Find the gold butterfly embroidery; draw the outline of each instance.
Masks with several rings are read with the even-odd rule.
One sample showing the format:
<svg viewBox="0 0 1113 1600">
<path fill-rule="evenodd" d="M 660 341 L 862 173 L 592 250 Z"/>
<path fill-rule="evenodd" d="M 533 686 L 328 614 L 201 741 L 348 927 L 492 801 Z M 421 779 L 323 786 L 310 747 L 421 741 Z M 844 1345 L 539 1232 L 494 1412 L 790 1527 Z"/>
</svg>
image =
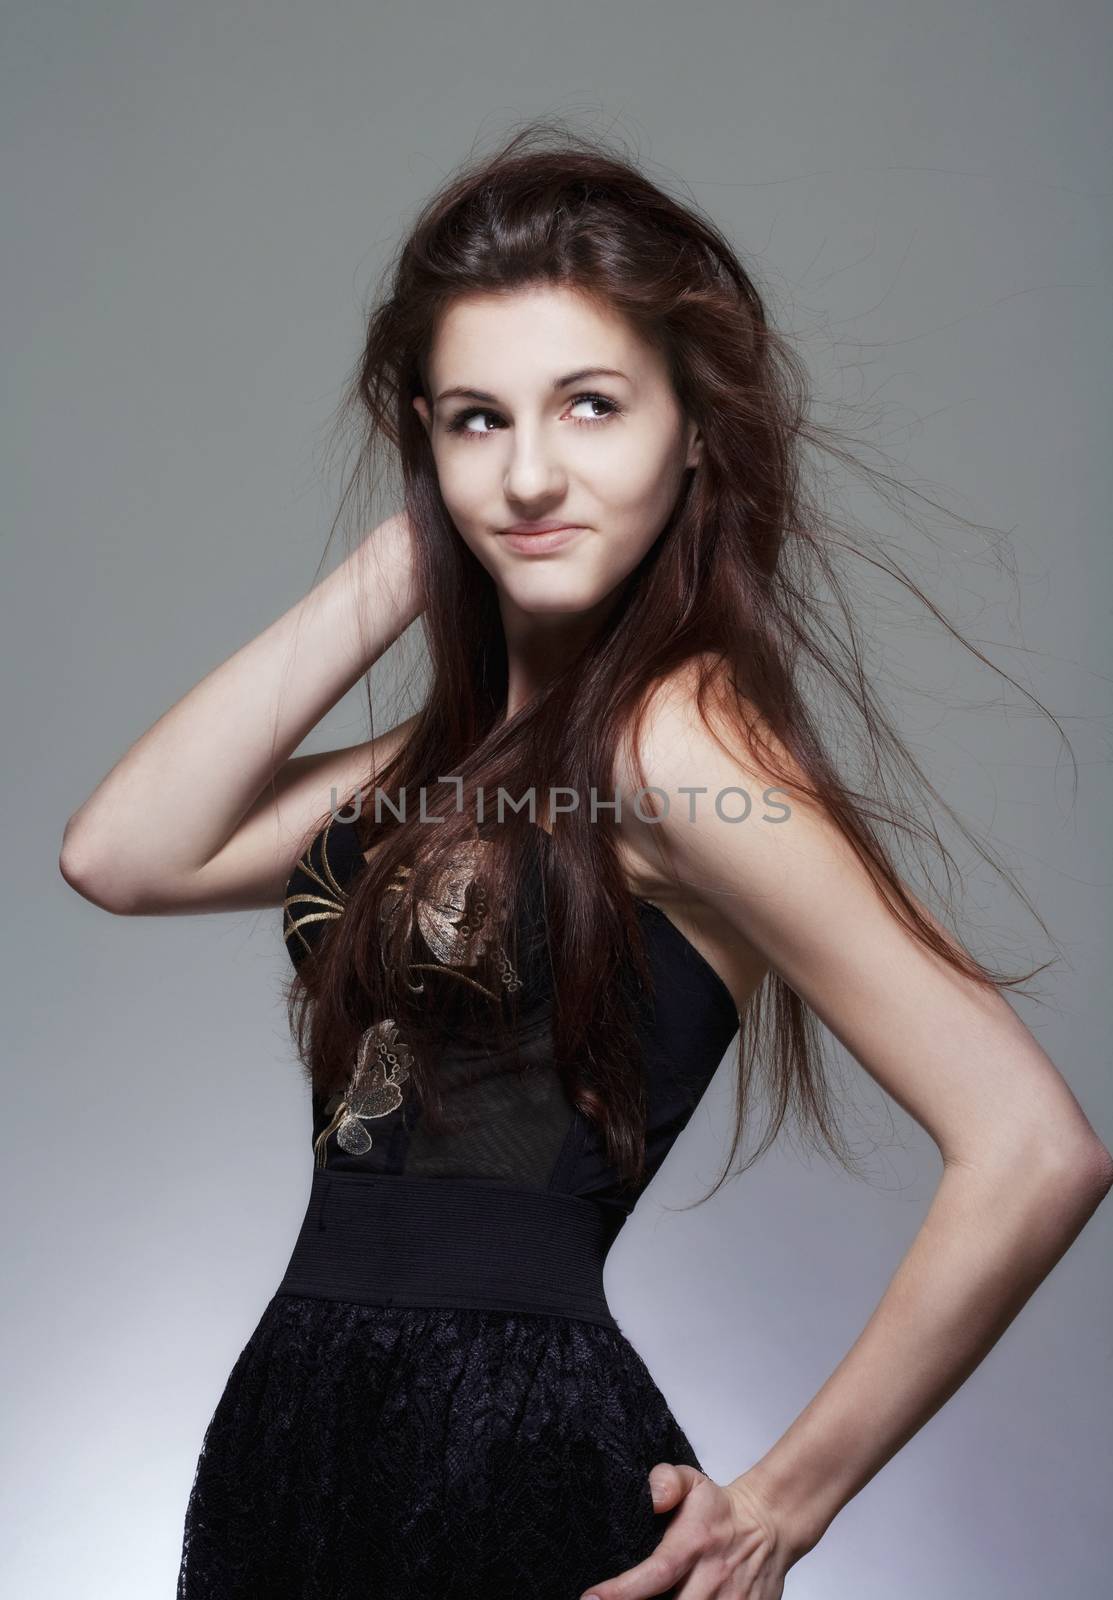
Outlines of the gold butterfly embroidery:
<svg viewBox="0 0 1113 1600">
<path fill-rule="evenodd" d="M 402 1104 L 401 1084 L 409 1077 L 412 1057 L 393 1019 L 388 1018 L 374 1024 L 362 1035 L 357 1051 L 356 1062 L 346 1093 L 332 1097 L 324 1108 L 331 1119 L 314 1142 L 315 1165 L 323 1167 L 326 1161 L 326 1145 L 329 1136 L 335 1132 L 340 1147 L 352 1155 L 364 1155 L 372 1148 L 373 1140 L 365 1123 L 388 1115 Z"/>
<path fill-rule="evenodd" d="M 459 858 L 442 871 L 428 895 L 418 899 L 414 911 L 418 930 L 435 959 L 433 963 L 409 963 L 408 971 L 436 970 L 442 971 L 475 966 L 491 947 L 491 935 L 486 926 L 490 914 L 486 888 L 480 876 L 485 855 L 492 847 L 490 841 L 474 839 L 459 852 Z M 312 923 L 338 920 L 349 897 L 332 872 L 328 847 L 333 818 L 329 819 L 320 840 L 321 873 L 314 868 L 312 844 L 298 861 L 298 868 L 321 892 L 299 890 L 282 901 L 286 917 L 284 940 L 298 937 L 307 953 L 314 948 L 302 930 Z M 383 896 L 380 918 L 385 930 L 391 932 L 406 902 L 403 890 L 412 870 L 405 864 L 398 867 Z M 494 951 L 504 992 L 517 992 L 522 983 L 501 944 Z M 456 970 L 454 974 L 494 999 L 490 990 Z M 416 993 L 425 992 L 422 980 L 409 986 Z"/>
<path fill-rule="evenodd" d="M 408 972 L 433 971 L 446 972 L 495 999 L 492 991 L 458 969 L 476 967 L 493 945 L 487 889 L 482 879 L 482 865 L 492 847 L 490 840 L 474 839 L 461 848 L 456 859 L 442 870 L 425 896 L 417 898 L 412 917 L 435 961 L 409 963 Z M 385 931 L 392 932 L 407 903 L 405 887 L 412 870 L 404 864 L 397 869 L 383 897 L 382 918 Z M 522 983 L 500 943 L 493 946 L 503 990 L 514 993 Z M 408 985 L 416 994 L 425 992 L 423 980 Z"/>
<path fill-rule="evenodd" d="M 432 970 L 449 974 L 495 999 L 491 990 L 459 969 L 476 966 L 492 947 L 487 890 L 481 879 L 482 863 L 492 843 L 477 839 L 464 846 L 459 858 L 438 875 L 429 894 L 418 898 L 412 909 L 417 928 L 435 960 L 408 964 L 407 973 Z M 402 1102 L 401 1086 L 410 1075 L 412 1053 L 393 1018 L 385 1018 L 372 1025 L 362 1034 L 346 1092 L 332 1096 L 324 1109 L 330 1120 L 314 1142 L 315 1166 L 326 1166 L 328 1137 L 335 1132 L 339 1146 L 352 1155 L 365 1155 L 374 1143 L 365 1123 L 391 1114 Z M 348 895 L 333 873 L 328 852 L 331 817 L 321 837 L 320 857 L 323 877 L 312 864 L 312 844 L 298 862 L 301 872 L 324 893 L 300 891 L 283 900 L 288 922 L 284 938 L 299 937 L 307 950 L 313 948 L 301 930 L 308 924 L 341 917 Z M 405 888 L 412 868 L 401 864 L 384 891 L 380 919 L 385 934 L 392 931 L 407 902 Z M 523 986 L 501 943 L 494 947 L 500 982 L 505 992 L 514 992 Z M 414 993 L 424 993 L 423 980 L 408 984 Z M 306 907 L 295 917 L 292 906 Z"/>
</svg>

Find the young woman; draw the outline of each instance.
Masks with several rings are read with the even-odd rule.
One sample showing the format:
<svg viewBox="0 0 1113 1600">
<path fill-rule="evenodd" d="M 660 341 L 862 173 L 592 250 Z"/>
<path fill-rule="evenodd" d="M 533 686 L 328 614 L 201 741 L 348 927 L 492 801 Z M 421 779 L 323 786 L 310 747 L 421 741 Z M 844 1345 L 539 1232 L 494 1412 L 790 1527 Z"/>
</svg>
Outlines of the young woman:
<svg viewBox="0 0 1113 1600">
<path fill-rule="evenodd" d="M 837 1513 L 968 1377 L 1111 1187 L 1111 1160 L 1060 1074 L 1000 992 L 1022 980 L 983 967 L 920 901 L 895 869 L 878 822 L 906 824 L 878 775 L 887 751 L 918 772 L 876 706 L 854 643 L 838 645 L 828 596 L 841 594 L 829 523 L 804 493 L 803 446 L 831 441 L 806 418 L 804 374 L 726 239 L 616 152 L 539 124 L 454 176 L 418 217 L 374 309 L 350 399 L 364 427 L 355 486 L 368 484 L 383 446 L 400 465 L 404 510 L 373 529 L 335 573 L 202 681 L 143 735 L 68 823 L 60 868 L 77 890 L 113 913 L 141 914 L 283 906 L 291 1023 L 312 1089 L 314 1159 L 310 1203 L 285 1276 L 235 1365 L 206 1432 L 186 1515 L 179 1598 L 500 1596 L 773 1600 Z M 606 1303 L 601 1276 L 608 1248 L 738 1035 L 740 1137 L 763 1018 L 772 1015 L 765 1066 L 776 1134 L 788 1111 L 845 1160 L 816 1042 L 821 1021 L 939 1145 L 945 1169 L 924 1225 L 852 1349 L 784 1436 L 729 1483 L 713 1482 Z M 419 614 L 432 664 L 421 711 L 366 743 L 306 757 L 291 752 Z M 822 673 L 865 726 L 868 784 L 833 755 L 835 721 L 813 698 Z"/>
</svg>

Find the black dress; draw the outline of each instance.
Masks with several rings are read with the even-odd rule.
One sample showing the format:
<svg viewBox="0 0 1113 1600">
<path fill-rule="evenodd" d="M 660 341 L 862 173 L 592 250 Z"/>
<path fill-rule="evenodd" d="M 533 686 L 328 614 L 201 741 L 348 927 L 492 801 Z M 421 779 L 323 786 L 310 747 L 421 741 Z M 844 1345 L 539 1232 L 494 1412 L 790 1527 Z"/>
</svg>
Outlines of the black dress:
<svg viewBox="0 0 1113 1600">
<path fill-rule="evenodd" d="M 389 1020 L 366 1031 L 347 1096 L 312 1105 L 315 1155 L 308 1209 L 287 1270 L 233 1368 L 206 1429 L 185 1516 L 177 1600 L 511 1600 L 571 1600 L 650 1555 L 665 1532 L 668 1516 L 654 1513 L 647 1472 L 658 1461 L 701 1465 L 644 1362 L 615 1321 L 602 1290 L 602 1262 L 637 1198 L 617 1183 L 593 1124 L 571 1105 L 545 1055 L 544 1011 L 519 1037 L 528 1070 L 511 1070 L 499 1055 L 450 1050 L 445 1065 L 469 1131 L 427 1135 L 406 1091 L 406 1049 Z M 693 1112 L 739 1026 L 734 998 L 712 967 L 658 907 L 637 901 L 657 990 L 643 1034 L 648 1107 L 646 1185 Z M 302 856 L 286 890 L 284 935 L 295 966 L 344 907 L 348 884 L 364 862 L 355 826 L 332 820 Z M 469 876 L 420 925 L 434 956 L 448 962 Z"/>
</svg>

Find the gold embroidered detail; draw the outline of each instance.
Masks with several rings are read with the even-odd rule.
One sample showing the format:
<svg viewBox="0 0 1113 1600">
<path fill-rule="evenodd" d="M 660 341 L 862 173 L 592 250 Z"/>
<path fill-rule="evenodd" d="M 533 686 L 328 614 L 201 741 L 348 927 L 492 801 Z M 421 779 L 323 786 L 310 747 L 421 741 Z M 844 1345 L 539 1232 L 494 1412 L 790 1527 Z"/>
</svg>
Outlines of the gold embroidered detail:
<svg viewBox="0 0 1113 1600">
<path fill-rule="evenodd" d="M 313 945 L 302 931 L 308 925 L 322 921 L 336 921 L 342 913 L 347 895 L 333 874 L 328 854 L 328 839 L 335 818 L 331 816 L 324 830 L 310 845 L 297 862 L 296 869 L 321 890 L 323 894 L 301 890 L 285 897 L 283 903 L 285 918 L 283 936 L 287 943 L 296 935 L 306 953 L 312 953 Z M 317 871 L 314 862 L 314 847 L 319 842 L 320 860 L 324 876 Z M 296 907 L 324 907 L 324 909 L 305 910 L 297 916 L 292 909 Z"/>
<path fill-rule="evenodd" d="M 315 1142 L 315 1166 L 324 1167 L 327 1157 L 327 1138 L 334 1132 L 342 1149 L 353 1155 L 367 1154 L 374 1142 L 364 1123 L 387 1116 L 402 1104 L 401 1084 L 410 1076 L 412 1052 L 402 1039 L 395 1020 L 387 1018 L 373 1025 L 362 1035 L 357 1051 L 356 1063 L 346 1094 L 332 1097 L 324 1109 L 332 1117 Z"/>
<path fill-rule="evenodd" d="M 489 840 L 475 839 L 462 846 L 456 859 L 443 869 L 426 896 L 418 898 L 412 912 L 419 932 L 436 961 L 411 963 L 407 972 L 446 971 L 493 999 L 492 991 L 457 968 L 474 968 L 492 947 L 493 935 L 489 929 L 490 911 L 486 885 L 480 880 L 483 864 L 493 846 Z M 411 868 L 404 864 L 397 869 L 383 897 L 382 918 L 387 933 L 392 933 L 407 903 L 405 887 L 411 875 Z M 504 991 L 513 993 L 523 985 L 500 942 L 493 950 Z M 424 992 L 423 981 L 408 985 L 416 993 Z"/>
<path fill-rule="evenodd" d="M 475 967 L 492 946 L 492 935 L 486 930 L 490 911 L 486 887 L 480 875 L 492 841 L 475 838 L 462 846 L 455 861 L 441 871 L 430 893 L 417 901 L 414 911 L 418 930 L 435 959 L 433 963 L 410 963 L 408 971 L 452 971 L 452 975 L 492 999 L 496 997 L 489 988 L 457 969 Z M 299 890 L 283 899 L 285 941 L 297 936 L 307 954 L 314 948 L 302 930 L 307 926 L 322 921 L 337 921 L 349 896 L 332 871 L 328 847 L 334 817 L 330 818 L 323 831 L 296 863 L 302 874 L 324 893 Z M 390 933 L 407 901 L 403 891 L 412 871 L 408 865 L 399 866 L 383 895 L 380 921 Z M 514 994 L 523 985 L 501 943 L 493 950 L 503 991 Z M 314 847 L 318 842 L 323 877 L 314 864 Z M 423 981 L 408 985 L 414 993 L 426 992 Z"/>
<path fill-rule="evenodd" d="M 412 992 L 424 993 L 424 982 L 410 983 L 408 974 L 423 971 L 444 972 L 494 1000 L 498 996 L 460 968 L 475 967 L 492 946 L 500 984 L 506 993 L 517 992 L 523 985 L 501 942 L 493 945 L 487 888 L 479 876 L 492 842 L 476 838 L 461 848 L 457 859 L 439 874 L 430 893 L 411 906 L 417 928 L 435 960 L 408 964 L 407 981 Z M 326 1166 L 328 1138 L 335 1133 L 341 1149 L 355 1156 L 367 1154 L 374 1143 L 365 1123 L 388 1115 L 402 1104 L 401 1084 L 410 1076 L 413 1054 L 392 1017 L 372 1024 L 361 1037 L 346 1092 L 332 1096 L 324 1108 L 329 1121 L 314 1141 L 315 1166 Z M 322 874 L 314 867 L 314 842 L 297 863 L 304 876 L 325 893 L 298 891 L 283 901 L 288 921 L 284 938 L 299 937 L 307 951 L 313 948 L 301 930 L 308 924 L 340 918 L 349 895 L 334 876 L 327 852 L 332 818 L 319 837 Z M 401 864 L 383 894 L 380 919 L 386 933 L 392 933 L 398 918 L 412 899 L 405 891 L 412 869 Z M 295 906 L 312 908 L 295 916 L 291 908 Z"/>
</svg>

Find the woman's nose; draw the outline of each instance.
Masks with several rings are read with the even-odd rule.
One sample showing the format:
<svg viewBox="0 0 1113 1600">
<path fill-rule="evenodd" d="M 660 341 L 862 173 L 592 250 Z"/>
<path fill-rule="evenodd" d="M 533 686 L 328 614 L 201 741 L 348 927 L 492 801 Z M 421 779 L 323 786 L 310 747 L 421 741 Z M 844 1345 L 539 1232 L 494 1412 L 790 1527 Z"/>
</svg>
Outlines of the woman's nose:
<svg viewBox="0 0 1113 1600">
<path fill-rule="evenodd" d="M 509 499 L 529 501 L 544 497 L 560 490 L 564 482 L 564 473 L 552 445 L 537 431 L 518 429 L 514 433 L 504 481 L 505 491 Z"/>
</svg>

